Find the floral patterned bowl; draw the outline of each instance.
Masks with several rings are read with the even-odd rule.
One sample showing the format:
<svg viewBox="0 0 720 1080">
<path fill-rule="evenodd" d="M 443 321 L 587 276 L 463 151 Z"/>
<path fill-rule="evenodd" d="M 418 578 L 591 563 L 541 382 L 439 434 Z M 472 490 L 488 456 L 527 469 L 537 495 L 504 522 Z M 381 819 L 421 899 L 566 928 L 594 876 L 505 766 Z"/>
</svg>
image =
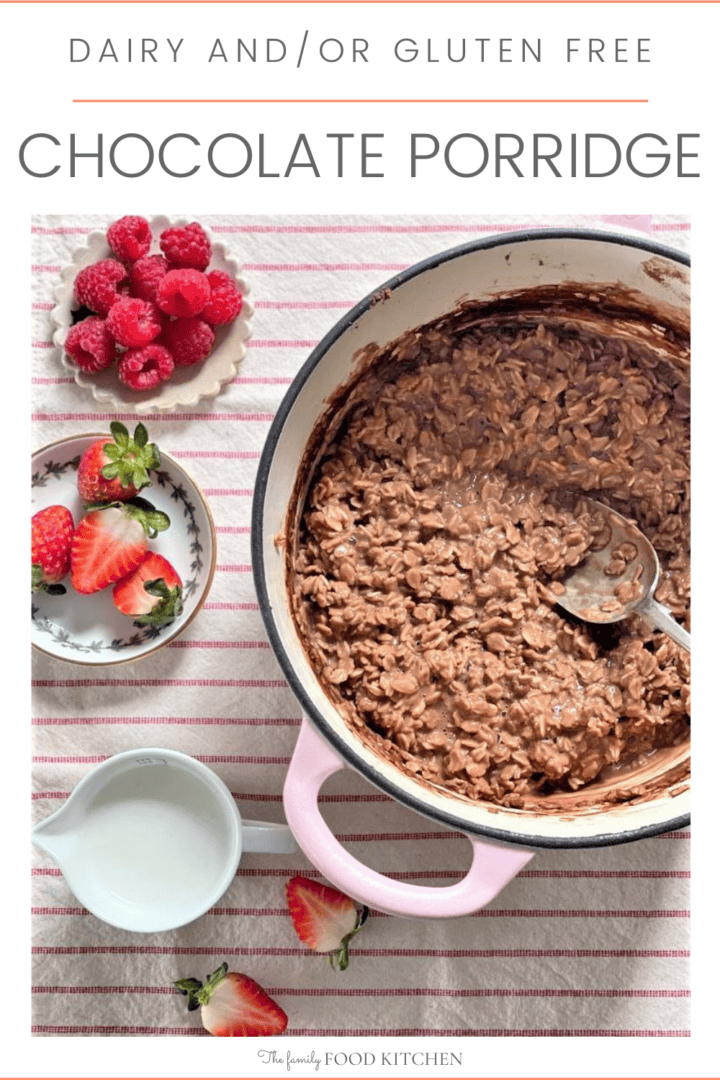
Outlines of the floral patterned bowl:
<svg viewBox="0 0 720 1080">
<path fill-rule="evenodd" d="M 246 353 L 253 307 L 247 298 L 249 286 L 241 275 L 239 264 L 229 254 L 225 245 L 217 241 L 211 242 L 212 256 L 208 270 L 221 270 L 233 278 L 243 297 L 243 307 L 238 317 L 230 324 L 217 327 L 215 344 L 208 358 L 200 364 L 176 368 L 170 379 L 149 391 L 134 391 L 120 381 L 115 363 L 103 371 L 93 374 L 85 372 L 72 363 L 64 350 L 64 343 L 79 305 L 74 296 L 74 281 L 79 271 L 89 264 L 114 256 L 107 242 L 105 232 L 96 231 L 89 234 L 85 246 L 75 251 L 72 263 L 61 270 L 61 283 L 55 290 L 55 306 L 50 314 L 55 327 L 53 341 L 62 364 L 73 375 L 77 385 L 90 392 L 96 401 L 125 412 L 133 411 L 139 414 L 170 412 L 195 406 L 200 400 L 214 398 L 226 383 L 234 378 Z M 159 236 L 167 227 L 189 224 L 186 219 L 171 222 L 167 217 L 157 216 L 148 221 L 154 236 L 150 254 L 160 254 Z"/>
<path fill-rule="evenodd" d="M 52 657 L 81 664 L 100 666 L 137 660 L 157 651 L 184 631 L 202 606 L 210 588 L 216 564 L 216 534 L 210 510 L 202 494 L 185 470 L 161 449 L 162 467 L 152 473 L 153 485 L 143 492 L 156 507 L 169 515 L 171 527 L 150 542 L 150 548 L 168 558 L 183 582 L 183 613 L 164 627 L 135 627 L 131 619 L 121 614 L 114 606 L 110 588 L 89 596 L 76 593 L 67 577 L 64 582 L 66 593 L 57 597 L 39 591 L 32 596 L 31 642 L 37 650 Z M 70 510 L 76 525 L 84 513 L 84 504 L 77 491 L 77 471 L 81 456 L 93 441 L 103 437 L 103 433 L 64 438 L 36 452 L 32 457 L 31 514 L 51 505 L 62 504 Z"/>
</svg>

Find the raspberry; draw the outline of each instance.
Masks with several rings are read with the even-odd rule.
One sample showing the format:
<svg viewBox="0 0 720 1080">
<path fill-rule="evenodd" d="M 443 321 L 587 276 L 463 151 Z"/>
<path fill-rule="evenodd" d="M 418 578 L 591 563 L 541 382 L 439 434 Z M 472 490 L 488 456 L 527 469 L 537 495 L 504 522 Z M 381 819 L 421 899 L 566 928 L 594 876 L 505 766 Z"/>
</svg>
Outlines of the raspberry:
<svg viewBox="0 0 720 1080">
<path fill-rule="evenodd" d="M 152 389 L 171 376 L 175 366 L 173 359 L 168 349 L 157 343 L 152 343 L 141 347 L 128 349 L 121 357 L 118 368 L 121 381 L 131 389 L 140 391 Z"/>
<path fill-rule="evenodd" d="M 74 287 L 75 296 L 78 302 L 104 318 L 108 313 L 110 308 L 119 298 L 118 287 L 126 278 L 126 269 L 114 259 L 106 259 L 82 268 L 75 278 Z"/>
<path fill-rule="evenodd" d="M 243 299 L 232 278 L 227 274 L 216 270 L 209 273 L 207 277 L 211 290 L 210 299 L 202 311 L 202 318 L 212 325 L 223 325 L 233 321 L 238 315 L 242 309 Z"/>
<path fill-rule="evenodd" d="M 141 258 L 133 264 L 129 272 L 131 295 L 147 301 L 155 303 L 158 285 L 170 268 L 166 260 L 162 255 L 149 255 Z"/>
<path fill-rule="evenodd" d="M 166 325 L 162 340 L 164 345 L 170 350 L 176 366 L 189 366 L 203 361 L 211 351 L 215 338 L 215 332 L 210 326 L 198 317 L 192 317 L 175 320 Z"/>
<path fill-rule="evenodd" d="M 76 365 L 87 372 L 98 372 L 108 367 L 115 358 L 116 351 L 115 342 L 104 320 L 96 316 L 91 316 L 74 325 L 69 331 L 65 343 L 65 351 Z"/>
<path fill-rule="evenodd" d="M 206 269 L 210 261 L 212 252 L 209 240 L 199 223 L 195 222 L 186 226 L 171 227 L 163 231 L 160 236 L 160 247 L 171 266 L 179 268 L 193 268 L 201 271 Z"/>
<path fill-rule="evenodd" d="M 211 291 L 208 279 L 202 272 L 192 269 L 175 269 L 168 272 L 159 284 L 157 292 L 157 303 L 160 309 L 167 314 L 179 317 L 189 317 L 200 313 L 210 299 Z"/>
<path fill-rule="evenodd" d="M 143 217 L 129 215 L 121 218 L 109 227 L 106 234 L 108 243 L 117 257 L 127 263 L 133 263 L 149 252 L 152 241 L 152 234 L 148 223 Z"/>
<path fill-rule="evenodd" d="M 115 303 L 108 314 L 107 325 L 116 342 L 124 346 L 132 347 L 145 345 L 157 337 L 162 328 L 161 316 L 154 304 L 137 298 L 124 298 Z"/>
</svg>

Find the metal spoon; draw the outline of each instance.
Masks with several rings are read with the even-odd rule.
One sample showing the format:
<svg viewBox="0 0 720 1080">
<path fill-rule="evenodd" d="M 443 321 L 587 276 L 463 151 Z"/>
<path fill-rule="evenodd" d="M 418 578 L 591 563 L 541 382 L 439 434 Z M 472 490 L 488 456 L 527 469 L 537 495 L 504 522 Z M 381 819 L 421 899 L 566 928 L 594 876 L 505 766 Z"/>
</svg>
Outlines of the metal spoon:
<svg viewBox="0 0 720 1080">
<path fill-rule="evenodd" d="M 592 499 L 585 499 L 592 511 L 601 513 L 611 536 L 604 548 L 590 552 L 582 563 L 572 568 L 563 580 L 564 591 L 557 599 L 557 603 L 573 614 L 587 621 L 599 623 L 612 623 L 622 619 L 632 612 L 638 615 L 651 627 L 667 634 L 682 647 L 690 652 L 690 634 L 676 622 L 669 610 L 653 598 L 660 577 L 660 565 L 654 547 L 638 528 L 614 510 Z"/>
</svg>

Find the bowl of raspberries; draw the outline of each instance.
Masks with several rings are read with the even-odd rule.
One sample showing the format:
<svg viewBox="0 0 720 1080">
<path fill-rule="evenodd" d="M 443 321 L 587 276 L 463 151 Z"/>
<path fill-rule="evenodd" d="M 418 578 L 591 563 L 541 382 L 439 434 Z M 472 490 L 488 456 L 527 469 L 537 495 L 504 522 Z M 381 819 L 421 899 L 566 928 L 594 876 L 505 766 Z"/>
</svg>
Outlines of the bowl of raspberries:
<svg viewBox="0 0 720 1080">
<path fill-rule="evenodd" d="M 177 462 L 151 442 L 144 424 L 138 422 L 132 435 L 122 422 L 112 421 L 109 435 L 81 435 L 62 439 L 34 453 L 32 460 L 31 493 L 31 641 L 37 650 L 55 658 L 99 666 L 140 659 L 170 642 L 187 627 L 204 603 L 211 584 L 216 562 L 215 531 L 210 510 L 193 480 Z"/>
<path fill-rule="evenodd" d="M 73 373 L 76 383 L 89 391 L 98 402 L 138 413 L 173 411 L 216 396 L 224 384 L 233 379 L 246 352 L 252 307 L 247 298 L 248 287 L 223 243 L 211 242 L 200 223 L 127 215 L 112 223 L 105 233 L 91 232 L 85 247 L 76 252 L 72 264 L 63 269 L 52 316 L 55 325 L 54 342 L 59 348 L 64 366 Z"/>
</svg>

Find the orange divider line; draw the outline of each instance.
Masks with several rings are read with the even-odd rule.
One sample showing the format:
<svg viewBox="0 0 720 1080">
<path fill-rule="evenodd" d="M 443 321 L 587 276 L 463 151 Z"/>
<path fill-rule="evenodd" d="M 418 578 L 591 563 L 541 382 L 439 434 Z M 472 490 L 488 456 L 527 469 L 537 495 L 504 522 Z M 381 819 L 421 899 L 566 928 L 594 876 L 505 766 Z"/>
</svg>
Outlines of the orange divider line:
<svg viewBox="0 0 720 1080">
<path fill-rule="evenodd" d="M 331 4 L 336 5 L 352 4 L 363 6 L 371 4 L 442 4 L 446 3 L 461 4 L 496 4 L 501 2 L 507 4 L 565 4 L 622 5 L 631 3 L 644 5 L 659 4 L 674 4 L 682 6 L 717 4 L 720 0 L 153 0 L 157 4 L 201 4 L 206 3 L 229 4 L 291 4 Z M 0 0 L 0 4 L 54 4 L 67 3 L 67 0 Z M 103 4 L 145 4 L 149 0 L 103 0 Z M 95 4 L 98 0 L 73 0 L 77 4 Z"/>
<path fill-rule="evenodd" d="M 649 99 L 73 99 L 73 103 L 194 103 L 234 103 L 253 104 L 280 103 L 284 104 L 293 103 L 303 104 L 314 103 L 328 104 L 333 103 L 349 104 L 354 103 L 420 103 L 424 104 L 433 103 L 459 104 L 464 103 L 583 103 L 649 103 Z M 124 3 L 132 0 L 123 0 Z"/>
</svg>

